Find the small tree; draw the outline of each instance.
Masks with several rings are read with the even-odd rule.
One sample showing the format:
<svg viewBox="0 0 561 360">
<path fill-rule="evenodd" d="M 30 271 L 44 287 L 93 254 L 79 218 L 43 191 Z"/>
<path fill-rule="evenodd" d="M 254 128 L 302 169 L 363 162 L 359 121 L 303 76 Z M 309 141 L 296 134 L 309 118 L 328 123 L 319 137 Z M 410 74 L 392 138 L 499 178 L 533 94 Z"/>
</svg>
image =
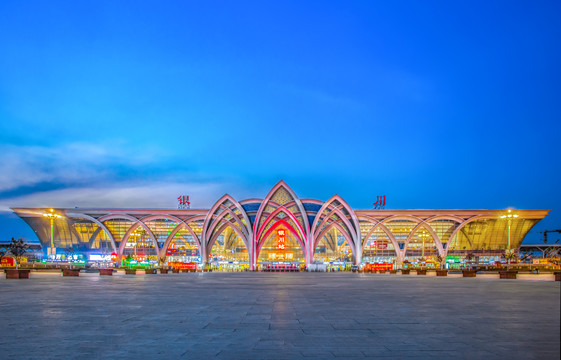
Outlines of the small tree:
<svg viewBox="0 0 561 360">
<path fill-rule="evenodd" d="M 72 247 L 67 247 L 65 250 L 65 252 L 67 260 L 69 260 L 70 264 L 70 269 L 74 268 L 73 267 L 73 258 L 76 253 L 75 249 Z"/>
<path fill-rule="evenodd" d="M 505 249 L 504 257 L 507 261 L 507 271 L 510 270 L 510 266 L 511 260 L 516 259 L 518 256 L 515 250 L 516 249 L 507 249 L 506 251 Z"/>
<path fill-rule="evenodd" d="M 9 251 L 14 256 L 16 263 L 16 270 L 17 268 L 18 270 L 21 259 L 25 254 L 27 251 L 29 247 L 22 238 L 16 239 L 12 238 Z"/>
<path fill-rule="evenodd" d="M 164 268 L 165 260 L 165 255 L 161 257 L 158 257 L 158 267 L 160 268 Z"/>
<path fill-rule="evenodd" d="M 444 258 L 446 257 L 444 257 L 439 254 L 436 257 L 436 259 L 439 265 L 439 269 L 442 270 L 446 259 Z"/>
<path fill-rule="evenodd" d="M 471 269 L 472 265 L 472 263 L 471 263 L 474 258 L 473 252 L 472 254 L 471 252 L 467 254 L 465 258 L 468 262 L 468 268 Z"/>
<path fill-rule="evenodd" d="M 132 255 L 128 255 L 125 259 L 127 264 L 127 267 L 130 269 L 132 269 L 131 262 L 133 260 L 133 256 Z"/>
</svg>

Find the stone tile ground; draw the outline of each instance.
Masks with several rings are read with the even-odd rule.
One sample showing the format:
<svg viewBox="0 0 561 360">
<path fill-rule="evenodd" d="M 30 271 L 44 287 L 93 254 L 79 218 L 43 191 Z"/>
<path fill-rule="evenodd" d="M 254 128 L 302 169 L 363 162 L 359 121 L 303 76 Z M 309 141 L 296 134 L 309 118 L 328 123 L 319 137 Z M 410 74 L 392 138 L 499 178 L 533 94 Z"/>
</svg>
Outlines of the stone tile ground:
<svg viewBox="0 0 561 360">
<path fill-rule="evenodd" d="M 272 273 L 221 273 L 148 275 L 101 277 L 97 274 L 82 274 L 77 278 L 63 278 L 58 274 L 32 273 L 29 280 L 0 280 L 0 359 L 328 359 L 332 358 L 349 359 L 371 357 L 387 358 L 476 359 L 560 359 L 560 284 L 543 275 L 540 281 L 500 280 L 493 276 L 472 278 L 377 274 L 325 273 L 278 274 Z"/>
</svg>

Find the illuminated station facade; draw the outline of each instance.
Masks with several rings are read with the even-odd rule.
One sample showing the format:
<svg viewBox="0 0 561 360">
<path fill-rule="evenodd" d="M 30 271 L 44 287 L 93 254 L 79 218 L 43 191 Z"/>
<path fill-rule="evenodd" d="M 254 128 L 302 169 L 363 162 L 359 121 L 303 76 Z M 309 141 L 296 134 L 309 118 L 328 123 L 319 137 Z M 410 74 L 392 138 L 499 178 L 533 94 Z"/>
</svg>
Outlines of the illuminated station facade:
<svg viewBox="0 0 561 360">
<path fill-rule="evenodd" d="M 340 268 L 369 263 L 385 267 L 418 266 L 437 267 L 437 259 L 452 266 L 471 254 L 490 263 L 499 260 L 506 250 L 519 248 L 525 236 L 533 226 L 547 215 L 548 210 L 390 210 L 382 209 L 354 210 L 338 194 L 325 201 L 310 199 L 300 199 L 284 181 L 279 181 L 263 199 L 250 199 L 238 201 L 227 194 L 221 197 L 210 210 L 183 209 L 163 210 L 147 209 L 17 208 L 13 209 L 35 232 L 46 252 L 44 256 L 54 259 L 64 253 L 64 249 L 71 248 L 92 260 L 106 259 L 118 263 L 125 259 L 164 264 L 178 264 L 197 263 L 224 269 L 260 269 L 264 267 L 289 265 L 302 267 L 317 264 Z"/>
</svg>

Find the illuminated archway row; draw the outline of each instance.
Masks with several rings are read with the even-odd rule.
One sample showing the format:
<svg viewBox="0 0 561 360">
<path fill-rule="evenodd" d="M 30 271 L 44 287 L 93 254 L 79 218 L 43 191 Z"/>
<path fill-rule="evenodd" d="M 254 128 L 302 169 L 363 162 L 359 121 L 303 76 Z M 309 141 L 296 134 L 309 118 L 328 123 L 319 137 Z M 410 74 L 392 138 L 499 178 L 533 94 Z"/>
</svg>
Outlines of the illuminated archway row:
<svg viewBox="0 0 561 360">
<path fill-rule="evenodd" d="M 186 232 L 193 238 L 203 262 L 207 261 L 219 236 L 227 231 L 240 238 L 247 250 L 247 262 L 251 268 L 255 268 L 263 245 L 275 230 L 282 227 L 290 231 L 301 248 L 306 265 L 312 262 L 319 242 L 334 228 L 344 238 L 352 253 L 354 263 L 359 264 L 367 242 L 376 232 L 384 234 L 393 247 L 397 261 L 402 262 L 408 254 L 408 248 L 421 230 L 440 256 L 446 256 L 450 248 L 447 244 L 460 235 L 471 241 L 464 231 L 467 225 L 478 221 L 498 219 L 505 210 L 353 210 L 340 196 L 335 195 L 325 202 L 312 199 L 300 199 L 284 181 L 280 181 L 272 188 L 264 199 L 250 199 L 239 202 L 229 195 L 224 195 L 208 210 L 92 209 L 55 209 L 69 219 L 82 219 L 92 222 L 99 228 L 83 242 L 90 246 L 103 231 L 115 252 L 121 257 L 132 234 L 138 229 L 142 229 L 154 246 L 154 252 L 161 261 L 165 261 L 168 249 L 181 231 Z M 41 242 L 48 246 L 49 240 L 42 215 L 47 209 L 18 209 L 13 210 L 36 230 Z M 511 242 L 518 246 L 532 226 L 548 214 L 548 210 L 518 210 L 519 217 L 517 221 L 527 221 L 526 225 L 517 232 Z M 110 221 L 123 220 L 128 224 L 126 229 L 120 228 L 121 235 L 111 231 Z M 150 225 L 167 220 L 171 230 L 163 234 Z M 405 226 L 400 235 L 393 231 L 397 224 Z"/>
</svg>

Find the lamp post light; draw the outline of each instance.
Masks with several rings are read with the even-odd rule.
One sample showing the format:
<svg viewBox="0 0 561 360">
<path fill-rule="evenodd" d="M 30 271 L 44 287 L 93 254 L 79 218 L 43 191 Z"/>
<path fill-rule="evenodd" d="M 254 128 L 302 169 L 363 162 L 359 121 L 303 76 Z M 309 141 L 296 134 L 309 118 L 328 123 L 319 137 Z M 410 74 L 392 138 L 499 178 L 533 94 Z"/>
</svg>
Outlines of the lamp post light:
<svg viewBox="0 0 561 360">
<path fill-rule="evenodd" d="M 56 251 L 54 245 L 54 220 L 58 218 L 61 218 L 62 216 L 55 213 L 54 214 L 54 209 L 49 209 L 51 210 L 47 213 L 43 213 L 43 216 L 49 218 L 50 222 L 50 227 L 51 233 L 50 238 L 51 242 L 51 246 L 49 250 L 49 254 L 47 255 L 56 255 Z"/>
<path fill-rule="evenodd" d="M 511 248 L 511 237 L 510 233 L 511 229 L 511 223 L 513 219 L 518 218 L 518 214 L 513 213 L 511 209 L 510 210 L 509 208 L 507 213 L 501 216 L 501 219 L 505 219 L 507 220 L 508 232 L 508 236 L 507 249 L 505 252 L 505 254 L 507 258 L 507 270 L 510 270 L 510 263 L 513 252 Z"/>
</svg>

